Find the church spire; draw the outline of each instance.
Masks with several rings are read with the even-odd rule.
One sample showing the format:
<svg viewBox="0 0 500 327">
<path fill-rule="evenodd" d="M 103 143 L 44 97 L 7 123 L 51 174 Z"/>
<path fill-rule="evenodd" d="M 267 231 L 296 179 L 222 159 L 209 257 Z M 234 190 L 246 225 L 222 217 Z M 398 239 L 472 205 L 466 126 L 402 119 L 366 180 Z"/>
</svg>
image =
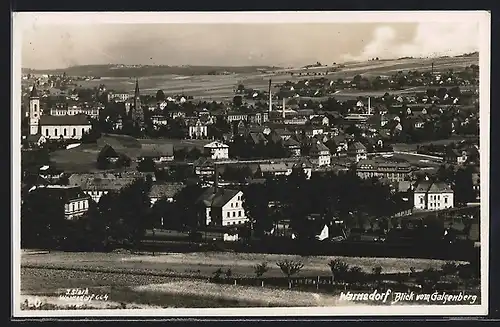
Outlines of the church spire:
<svg viewBox="0 0 500 327">
<path fill-rule="evenodd" d="M 34 83 L 30 94 L 30 98 L 38 98 L 38 93 L 36 89 L 36 82 L 35 85 Z"/>
<path fill-rule="evenodd" d="M 140 95 L 139 87 L 138 80 L 136 77 L 135 90 L 135 97 L 141 96 Z"/>
</svg>

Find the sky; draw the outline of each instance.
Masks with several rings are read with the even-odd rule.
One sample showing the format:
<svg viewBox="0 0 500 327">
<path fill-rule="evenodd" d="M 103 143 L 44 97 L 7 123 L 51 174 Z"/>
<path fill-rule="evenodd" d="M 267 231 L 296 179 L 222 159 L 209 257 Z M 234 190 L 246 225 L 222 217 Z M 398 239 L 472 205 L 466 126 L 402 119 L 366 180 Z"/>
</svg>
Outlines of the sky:
<svg viewBox="0 0 500 327">
<path fill-rule="evenodd" d="M 464 21 L 459 23 L 441 22 L 397 23 L 332 23 L 228 24 L 89 24 L 32 25 L 22 31 L 22 64 L 23 68 L 44 69 L 64 68 L 75 65 L 100 64 L 115 64 L 190 65 L 238 66 L 253 65 L 264 65 L 286 67 L 295 67 L 318 62 L 325 64 L 374 58 L 387 59 L 409 56 L 422 57 L 441 55 L 457 55 L 479 50 L 479 27 L 477 23 Z"/>
</svg>

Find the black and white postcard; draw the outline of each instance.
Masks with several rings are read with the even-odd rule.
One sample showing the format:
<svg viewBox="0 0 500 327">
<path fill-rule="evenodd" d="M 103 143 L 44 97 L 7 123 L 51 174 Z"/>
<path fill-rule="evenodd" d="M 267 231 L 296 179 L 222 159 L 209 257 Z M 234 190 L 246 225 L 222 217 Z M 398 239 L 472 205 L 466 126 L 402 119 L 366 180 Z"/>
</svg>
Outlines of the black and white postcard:
<svg viewBox="0 0 500 327">
<path fill-rule="evenodd" d="M 72 317 L 127 316 L 162 317 L 408 315 L 483 315 L 488 314 L 490 45 L 490 13 L 477 11 L 409 11 L 405 12 L 241 12 L 15 13 L 13 17 L 12 145 L 13 171 L 13 316 L 18 317 Z"/>
</svg>

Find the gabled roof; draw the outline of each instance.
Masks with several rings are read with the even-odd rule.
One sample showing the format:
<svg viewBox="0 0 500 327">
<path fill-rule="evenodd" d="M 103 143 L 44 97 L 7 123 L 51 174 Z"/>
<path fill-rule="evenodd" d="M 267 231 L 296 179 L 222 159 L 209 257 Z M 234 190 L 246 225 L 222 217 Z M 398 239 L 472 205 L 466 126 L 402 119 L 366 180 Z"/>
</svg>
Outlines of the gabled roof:
<svg viewBox="0 0 500 327">
<path fill-rule="evenodd" d="M 200 202 L 209 207 L 222 207 L 226 204 L 235 196 L 241 191 L 237 190 L 225 189 L 219 188 L 215 193 L 213 187 L 209 187 L 198 199 L 196 202 Z"/>
<path fill-rule="evenodd" d="M 40 125 L 44 126 L 48 126 L 81 125 L 86 125 L 90 126 L 91 124 L 85 114 L 78 114 L 76 115 L 53 116 L 45 115 L 41 115 L 40 120 Z"/>
<path fill-rule="evenodd" d="M 184 188 L 186 187 L 186 185 L 181 183 L 166 183 L 164 184 L 153 184 L 150 191 L 150 197 L 155 198 L 161 198 L 165 197 L 168 198 L 172 198 Z"/>
<path fill-rule="evenodd" d="M 173 144 L 166 143 L 168 144 L 142 144 L 141 147 L 140 155 L 143 156 L 154 156 L 152 157 L 161 156 L 173 156 L 174 154 L 174 149 Z"/>
<path fill-rule="evenodd" d="M 210 143 L 205 145 L 204 148 L 228 148 L 228 145 L 222 143 L 217 141 L 214 141 Z"/>
<path fill-rule="evenodd" d="M 271 172 L 269 173 L 276 172 L 280 172 L 287 171 L 288 169 L 287 165 L 284 163 L 272 163 L 268 164 L 261 164 L 260 163 L 259 168 L 262 173 L 266 173 Z"/>
<path fill-rule="evenodd" d="M 285 141 L 284 142 L 284 146 L 289 147 L 300 147 L 300 143 L 293 138 L 290 138 Z"/>
<path fill-rule="evenodd" d="M 49 194 L 63 200 L 63 201 L 68 202 L 73 200 L 89 198 L 82 190 L 80 187 L 66 186 L 38 186 L 30 192 L 38 192 L 42 193 Z"/>
<path fill-rule="evenodd" d="M 415 189 L 415 193 L 444 193 L 453 192 L 453 191 L 449 185 L 443 182 L 437 182 L 423 181 L 417 185 Z"/>
<path fill-rule="evenodd" d="M 108 144 L 105 144 L 99 153 L 99 156 L 103 156 L 106 158 L 115 157 L 119 157 L 118 153 Z"/>
<path fill-rule="evenodd" d="M 38 98 L 39 96 L 36 88 L 36 84 L 34 84 L 30 93 L 30 98 Z"/>
<path fill-rule="evenodd" d="M 363 144 L 358 141 L 351 143 L 348 147 L 349 150 L 366 150 L 366 148 Z"/>
<path fill-rule="evenodd" d="M 330 152 L 329 148 L 322 143 L 322 142 L 318 140 L 319 141 L 317 141 L 311 145 L 310 151 L 313 152 L 321 152 L 326 151 Z"/>
</svg>

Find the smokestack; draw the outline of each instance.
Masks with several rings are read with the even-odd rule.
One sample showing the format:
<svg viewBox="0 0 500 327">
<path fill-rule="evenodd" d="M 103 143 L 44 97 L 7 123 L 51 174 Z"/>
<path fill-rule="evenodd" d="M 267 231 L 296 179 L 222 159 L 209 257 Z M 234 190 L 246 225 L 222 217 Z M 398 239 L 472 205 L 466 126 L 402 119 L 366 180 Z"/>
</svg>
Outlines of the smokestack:
<svg viewBox="0 0 500 327">
<path fill-rule="evenodd" d="M 282 111 L 282 117 L 285 118 L 285 112 L 286 98 L 283 98 Z"/>
<path fill-rule="evenodd" d="M 431 66 L 431 75 L 433 75 L 434 68 L 434 64 L 432 61 Z"/>
<path fill-rule="evenodd" d="M 269 93 L 269 112 L 273 111 L 272 110 L 272 99 L 271 88 L 271 84 L 272 82 L 270 78 L 269 83 L 269 91 L 268 89 Z"/>
<path fill-rule="evenodd" d="M 371 99 L 372 98 L 368 97 L 368 115 L 370 115 L 371 111 Z"/>
<path fill-rule="evenodd" d="M 214 188 L 214 194 L 218 192 L 219 176 L 219 171 L 217 163 L 215 163 L 215 171 Z"/>
</svg>

